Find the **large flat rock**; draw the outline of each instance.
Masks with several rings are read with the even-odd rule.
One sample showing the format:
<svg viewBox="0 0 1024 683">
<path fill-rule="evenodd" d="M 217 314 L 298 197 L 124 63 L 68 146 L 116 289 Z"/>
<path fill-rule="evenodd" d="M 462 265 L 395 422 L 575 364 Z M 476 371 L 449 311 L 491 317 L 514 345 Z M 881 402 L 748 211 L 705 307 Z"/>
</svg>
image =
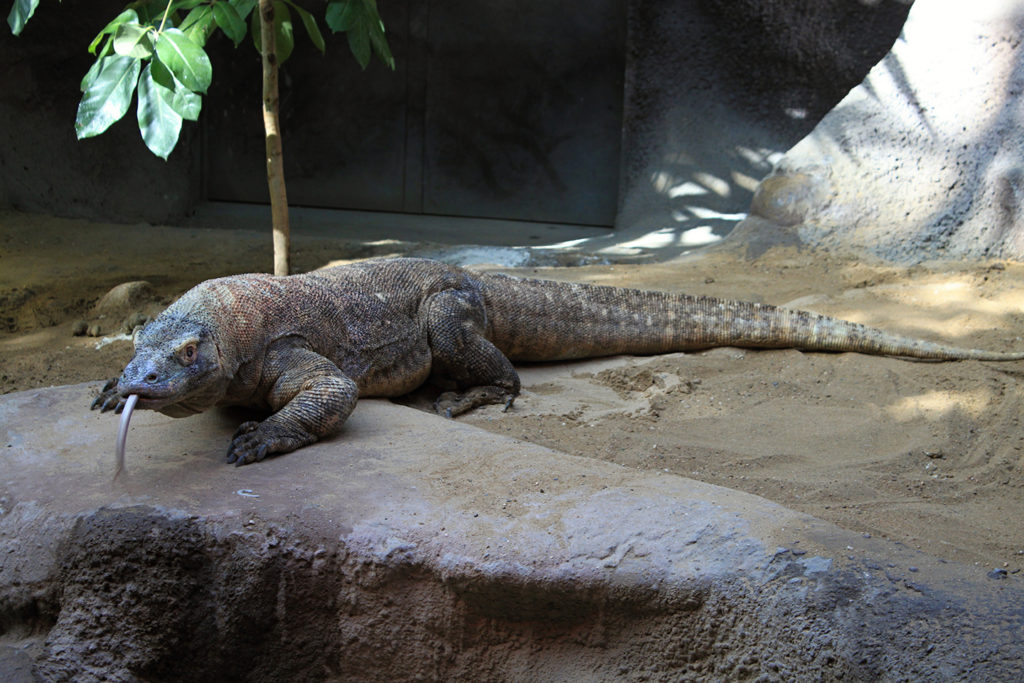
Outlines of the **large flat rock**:
<svg viewBox="0 0 1024 683">
<path fill-rule="evenodd" d="M 850 533 L 754 496 L 670 475 L 635 471 L 598 461 L 570 456 L 381 400 L 362 400 L 341 436 L 243 469 L 223 464 L 223 454 L 241 415 L 228 410 L 180 420 L 139 411 L 128 436 L 128 476 L 113 482 L 116 418 L 87 411 L 95 384 L 19 392 L 0 399 L 0 673 L 12 680 L 214 680 L 568 680 L 679 680 L 689 678 L 796 680 L 948 679 L 1013 680 L 1024 660 L 1024 592 L 1017 577 L 995 578 L 881 541 Z"/>
</svg>

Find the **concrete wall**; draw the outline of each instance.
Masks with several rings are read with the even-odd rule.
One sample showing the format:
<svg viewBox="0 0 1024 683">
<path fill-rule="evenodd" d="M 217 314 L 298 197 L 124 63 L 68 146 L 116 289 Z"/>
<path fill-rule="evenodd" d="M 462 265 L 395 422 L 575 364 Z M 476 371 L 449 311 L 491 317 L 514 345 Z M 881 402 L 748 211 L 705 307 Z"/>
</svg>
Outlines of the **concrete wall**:
<svg viewBox="0 0 1024 683">
<path fill-rule="evenodd" d="M 625 14 L 623 0 L 593 0 L 585 12 L 546 0 L 494 4 L 449 0 L 437 3 L 388 3 L 383 12 L 397 68 L 393 73 L 376 60 L 362 73 L 342 39 L 332 40 L 324 57 L 313 51 L 303 38 L 282 71 L 282 120 L 289 199 L 298 204 L 324 207 L 610 225 L 616 217 L 625 41 Z M 206 152 L 209 197 L 224 200 L 267 201 L 262 162 L 258 64 L 249 45 L 236 50 L 222 41 L 210 49 L 222 79 L 211 89 Z"/>
<path fill-rule="evenodd" d="M 303 36 L 282 77 L 285 154 L 295 204 L 658 228 L 727 230 L 735 221 L 720 218 L 746 211 L 756 182 L 770 171 L 770 161 L 798 141 L 886 52 L 899 33 L 909 5 L 897 0 L 864 3 L 853 0 L 685 0 L 605 0 L 586 12 L 570 12 L 545 2 L 536 5 L 423 3 L 392 1 L 381 6 L 399 65 L 397 74 L 373 64 L 365 73 L 355 67 L 342 37 L 330 38 L 327 58 L 313 51 Z M 258 201 L 264 196 L 260 123 L 254 112 L 260 93 L 252 47 L 212 46 L 215 81 L 204 107 L 205 145 L 198 125 L 185 123 L 181 143 L 166 163 L 149 154 L 139 136 L 132 112 L 100 138 L 76 142 L 73 129 L 79 81 L 93 60 L 84 47 L 122 5 L 121 0 L 98 0 L 92 3 L 43 3 L 20 38 L 0 30 L 0 58 L 7 65 L 0 94 L 0 205 L 53 214 L 130 221 L 170 222 L 181 218 L 206 196 Z M 216 153 L 215 148 L 233 132 L 245 134 Z"/>
</svg>

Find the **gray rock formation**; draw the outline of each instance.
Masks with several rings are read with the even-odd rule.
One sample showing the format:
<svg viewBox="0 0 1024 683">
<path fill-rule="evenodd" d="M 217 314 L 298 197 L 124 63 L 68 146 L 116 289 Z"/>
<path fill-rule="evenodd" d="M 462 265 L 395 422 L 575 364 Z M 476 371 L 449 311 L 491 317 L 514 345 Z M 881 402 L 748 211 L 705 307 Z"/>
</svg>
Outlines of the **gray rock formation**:
<svg viewBox="0 0 1024 683">
<path fill-rule="evenodd" d="M 143 412 L 132 421 L 127 479 L 112 483 L 114 420 L 85 410 L 95 386 L 80 385 L 11 394 L 0 398 L 0 675 L 12 680 L 95 681 L 166 680 L 781 680 L 1012 680 L 1024 662 L 1024 592 L 1018 578 L 988 579 L 981 570 L 936 562 L 927 556 L 844 531 L 750 495 L 669 475 L 643 473 L 589 459 L 572 457 L 379 400 L 362 401 L 340 437 L 252 467 L 232 468 L 221 459 L 238 414 L 211 413 L 181 421 Z"/>
<path fill-rule="evenodd" d="M 1019 39 L 1024 28 L 1024 3 L 1019 0 L 983 0 L 966 4 L 948 0 L 919 0 L 912 8 L 902 35 L 891 51 L 850 94 L 780 161 L 772 175 L 759 184 L 751 208 L 752 219 L 739 226 L 730 239 L 739 243 L 784 240 L 856 254 L 869 254 L 889 260 L 910 261 L 941 257 L 1024 257 L 1024 122 L 1020 98 L 1024 88 L 1024 50 Z"/>
</svg>

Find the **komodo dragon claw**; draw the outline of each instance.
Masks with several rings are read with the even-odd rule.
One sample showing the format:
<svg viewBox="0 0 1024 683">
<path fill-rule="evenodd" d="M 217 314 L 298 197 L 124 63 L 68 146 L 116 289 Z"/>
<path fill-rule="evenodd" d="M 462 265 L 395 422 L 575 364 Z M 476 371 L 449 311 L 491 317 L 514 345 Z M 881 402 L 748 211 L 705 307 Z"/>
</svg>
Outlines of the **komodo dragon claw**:
<svg viewBox="0 0 1024 683">
<path fill-rule="evenodd" d="M 272 423 L 269 419 L 262 422 L 249 421 L 242 424 L 234 435 L 226 457 L 226 462 L 240 466 L 262 461 L 270 454 L 289 452 L 316 441 L 316 437 L 308 433 L 304 433 L 297 429 L 291 429 Z"/>
</svg>

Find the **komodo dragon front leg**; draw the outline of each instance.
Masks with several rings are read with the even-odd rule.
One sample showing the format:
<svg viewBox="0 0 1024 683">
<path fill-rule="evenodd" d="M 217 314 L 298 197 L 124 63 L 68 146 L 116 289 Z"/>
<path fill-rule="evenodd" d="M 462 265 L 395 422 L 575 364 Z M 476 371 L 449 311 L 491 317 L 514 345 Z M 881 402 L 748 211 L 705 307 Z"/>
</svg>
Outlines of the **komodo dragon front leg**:
<svg viewBox="0 0 1024 683">
<path fill-rule="evenodd" d="M 507 411 L 520 391 L 520 379 L 510 360 L 486 338 L 487 322 L 483 300 L 478 290 L 447 290 L 428 297 L 425 310 L 433 368 L 432 381 L 443 388 L 457 389 L 441 394 L 435 402 L 435 410 L 440 414 L 450 418 L 486 404 L 504 404 Z"/>
<path fill-rule="evenodd" d="M 354 408 L 358 397 L 358 385 L 326 357 L 285 339 L 272 346 L 265 356 L 259 392 L 274 413 L 262 421 L 249 421 L 242 424 L 235 433 L 227 454 L 227 462 L 243 465 L 261 461 L 271 454 L 290 452 L 337 432 Z"/>
</svg>

